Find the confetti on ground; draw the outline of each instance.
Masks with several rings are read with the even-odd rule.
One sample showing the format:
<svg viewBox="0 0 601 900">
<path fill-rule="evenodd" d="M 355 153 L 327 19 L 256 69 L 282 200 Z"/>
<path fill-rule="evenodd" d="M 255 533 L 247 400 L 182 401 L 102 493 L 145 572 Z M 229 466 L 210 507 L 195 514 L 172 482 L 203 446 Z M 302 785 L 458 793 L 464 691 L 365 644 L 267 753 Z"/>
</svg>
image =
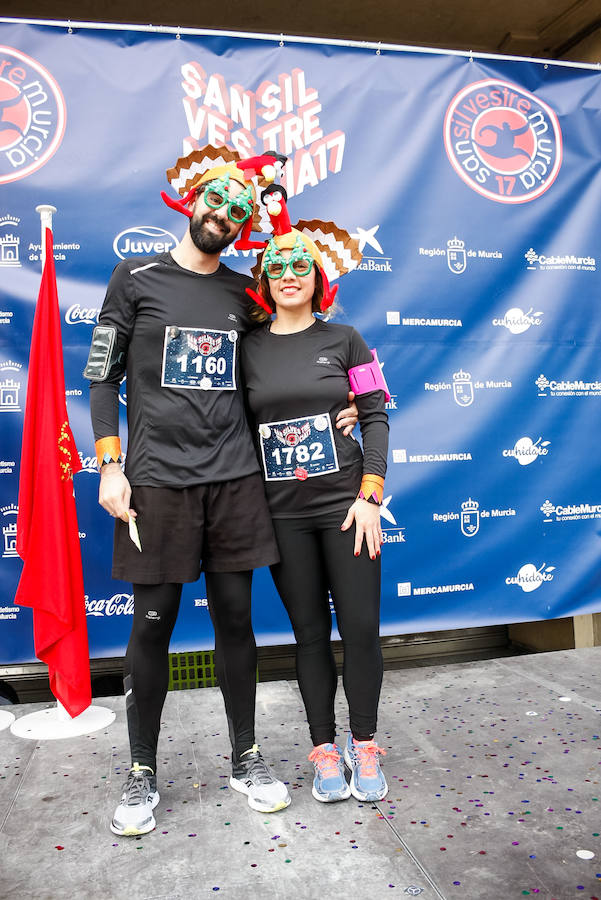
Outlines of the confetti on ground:
<svg viewBox="0 0 601 900">
<path fill-rule="evenodd" d="M 227 735 L 214 727 L 218 719 L 194 713 L 185 720 L 193 757 L 171 714 L 164 716 L 170 727 L 161 746 L 162 802 L 156 811 L 157 830 L 141 839 L 123 838 L 113 844 L 105 822 L 129 767 L 125 734 L 97 735 L 86 751 L 43 748 L 47 767 L 39 798 L 39 818 L 51 818 L 65 798 L 64 778 L 85 771 L 93 774 L 74 803 L 68 845 L 51 844 L 57 871 L 84 850 L 84 836 L 125 864 L 133 851 L 162 852 L 176 859 L 186 835 L 214 868 L 203 882 L 214 892 L 228 892 L 228 882 L 218 864 L 227 850 L 236 846 L 241 865 L 254 882 L 281 880 L 282 892 L 287 891 L 293 874 L 316 866 L 326 885 L 332 857 L 368 875 L 371 893 L 393 890 L 400 895 L 429 895 L 428 883 L 416 879 L 415 857 L 448 899 L 478 896 L 484 872 L 492 896 L 498 896 L 502 878 L 509 882 L 503 898 L 530 896 L 555 900 L 578 895 L 590 900 L 598 898 L 601 876 L 593 860 L 601 854 L 598 812 L 601 776 L 601 743 L 598 731 L 600 665 L 566 666 L 566 653 L 519 659 L 520 671 L 504 661 L 401 671 L 384 675 L 378 742 L 389 751 L 382 765 L 391 790 L 382 802 L 318 804 L 312 798 L 303 713 L 295 703 L 290 719 L 273 718 L 274 703 L 259 708 L 263 748 L 273 747 L 268 759 L 279 777 L 295 789 L 291 808 L 265 818 L 247 808 L 246 799 L 228 788 L 231 765 L 227 751 Z M 28 761 L 5 753 L 0 771 L 0 786 L 19 781 Z M 346 722 L 344 695 L 339 691 L 337 721 Z M 67 838 L 63 829 L 53 839 Z M 340 838 L 333 849 L 331 836 Z"/>
</svg>

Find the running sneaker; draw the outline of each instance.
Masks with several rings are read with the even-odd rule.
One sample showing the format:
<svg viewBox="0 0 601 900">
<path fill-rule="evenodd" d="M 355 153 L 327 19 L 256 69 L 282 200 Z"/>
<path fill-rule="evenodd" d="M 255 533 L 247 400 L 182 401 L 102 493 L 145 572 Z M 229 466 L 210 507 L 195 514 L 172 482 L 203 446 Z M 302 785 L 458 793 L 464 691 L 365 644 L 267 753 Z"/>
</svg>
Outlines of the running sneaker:
<svg viewBox="0 0 601 900">
<path fill-rule="evenodd" d="M 116 834 L 126 836 L 145 834 L 153 830 L 157 825 L 152 811 L 157 805 L 160 799 L 156 784 L 156 777 L 149 766 L 141 766 L 136 763 L 132 766 L 126 782 L 123 787 L 123 793 L 111 823 L 111 830 Z"/>
<path fill-rule="evenodd" d="M 334 802 L 346 799 L 351 796 L 351 791 L 345 778 L 343 757 L 340 749 L 337 745 L 330 743 L 324 743 L 314 747 L 308 758 L 314 765 L 315 773 L 312 790 L 313 797 L 320 802 Z"/>
<path fill-rule="evenodd" d="M 242 754 L 238 763 L 233 763 L 230 785 L 235 790 L 247 795 L 249 807 L 262 812 L 274 812 L 285 808 L 290 804 L 291 800 L 286 786 L 274 777 L 260 752 L 256 744 Z"/>
<path fill-rule="evenodd" d="M 379 747 L 374 740 L 358 742 L 354 740 L 351 733 L 349 733 L 345 751 L 345 761 L 351 772 L 350 790 L 355 798 L 362 801 L 375 801 L 383 799 L 388 791 L 388 785 L 379 764 L 379 755 L 385 755 L 386 751 Z"/>
</svg>

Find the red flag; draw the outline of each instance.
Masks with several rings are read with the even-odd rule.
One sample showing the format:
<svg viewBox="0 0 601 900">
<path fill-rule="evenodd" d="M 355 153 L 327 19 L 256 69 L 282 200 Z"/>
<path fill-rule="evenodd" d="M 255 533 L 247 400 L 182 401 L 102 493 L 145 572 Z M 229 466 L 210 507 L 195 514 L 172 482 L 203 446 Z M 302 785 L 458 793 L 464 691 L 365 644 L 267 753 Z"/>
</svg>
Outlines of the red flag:
<svg viewBox="0 0 601 900">
<path fill-rule="evenodd" d="M 60 319 L 54 261 L 52 231 L 46 229 L 45 262 L 33 325 L 21 456 L 17 529 L 17 550 L 24 564 L 15 599 L 16 604 L 33 608 L 35 654 L 48 665 L 51 691 L 73 717 L 84 711 L 91 703 L 91 689 L 81 554 L 72 476 L 82 468 L 67 417 Z"/>
</svg>

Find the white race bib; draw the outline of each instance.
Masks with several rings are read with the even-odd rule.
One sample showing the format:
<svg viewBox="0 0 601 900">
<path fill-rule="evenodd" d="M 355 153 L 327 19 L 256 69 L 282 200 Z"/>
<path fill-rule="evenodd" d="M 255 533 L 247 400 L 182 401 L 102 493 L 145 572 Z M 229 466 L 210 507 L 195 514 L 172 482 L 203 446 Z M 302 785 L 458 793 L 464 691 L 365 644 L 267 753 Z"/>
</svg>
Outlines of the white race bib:
<svg viewBox="0 0 601 900">
<path fill-rule="evenodd" d="M 301 418 L 260 424 L 259 433 L 265 480 L 270 481 L 296 479 L 300 480 L 339 471 L 337 455 L 330 417 L 328 413 Z"/>
<path fill-rule="evenodd" d="M 202 390 L 236 390 L 236 343 L 239 335 L 235 330 L 227 331 L 197 328 L 180 328 L 176 326 L 165 326 L 165 333 L 161 381 L 163 387 L 183 388 Z"/>
</svg>

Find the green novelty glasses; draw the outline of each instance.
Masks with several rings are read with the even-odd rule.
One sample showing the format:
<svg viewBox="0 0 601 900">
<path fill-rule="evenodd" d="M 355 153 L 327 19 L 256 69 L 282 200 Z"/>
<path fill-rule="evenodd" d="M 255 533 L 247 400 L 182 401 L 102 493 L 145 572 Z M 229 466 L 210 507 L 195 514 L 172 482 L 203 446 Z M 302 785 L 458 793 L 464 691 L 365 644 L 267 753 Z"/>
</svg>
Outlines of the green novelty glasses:
<svg viewBox="0 0 601 900">
<path fill-rule="evenodd" d="M 236 224 L 243 224 L 253 213 L 253 197 L 250 185 L 234 198 L 229 198 L 229 190 L 230 176 L 228 174 L 208 183 L 205 188 L 202 196 L 206 205 L 213 209 L 218 209 L 227 203 L 227 217 Z"/>
<path fill-rule="evenodd" d="M 299 236 L 297 237 L 289 259 L 285 259 L 272 239 L 265 250 L 264 270 L 268 278 L 273 279 L 278 279 L 282 277 L 289 266 L 293 274 L 300 277 L 308 275 L 311 271 L 313 266 L 314 260 Z"/>
</svg>

